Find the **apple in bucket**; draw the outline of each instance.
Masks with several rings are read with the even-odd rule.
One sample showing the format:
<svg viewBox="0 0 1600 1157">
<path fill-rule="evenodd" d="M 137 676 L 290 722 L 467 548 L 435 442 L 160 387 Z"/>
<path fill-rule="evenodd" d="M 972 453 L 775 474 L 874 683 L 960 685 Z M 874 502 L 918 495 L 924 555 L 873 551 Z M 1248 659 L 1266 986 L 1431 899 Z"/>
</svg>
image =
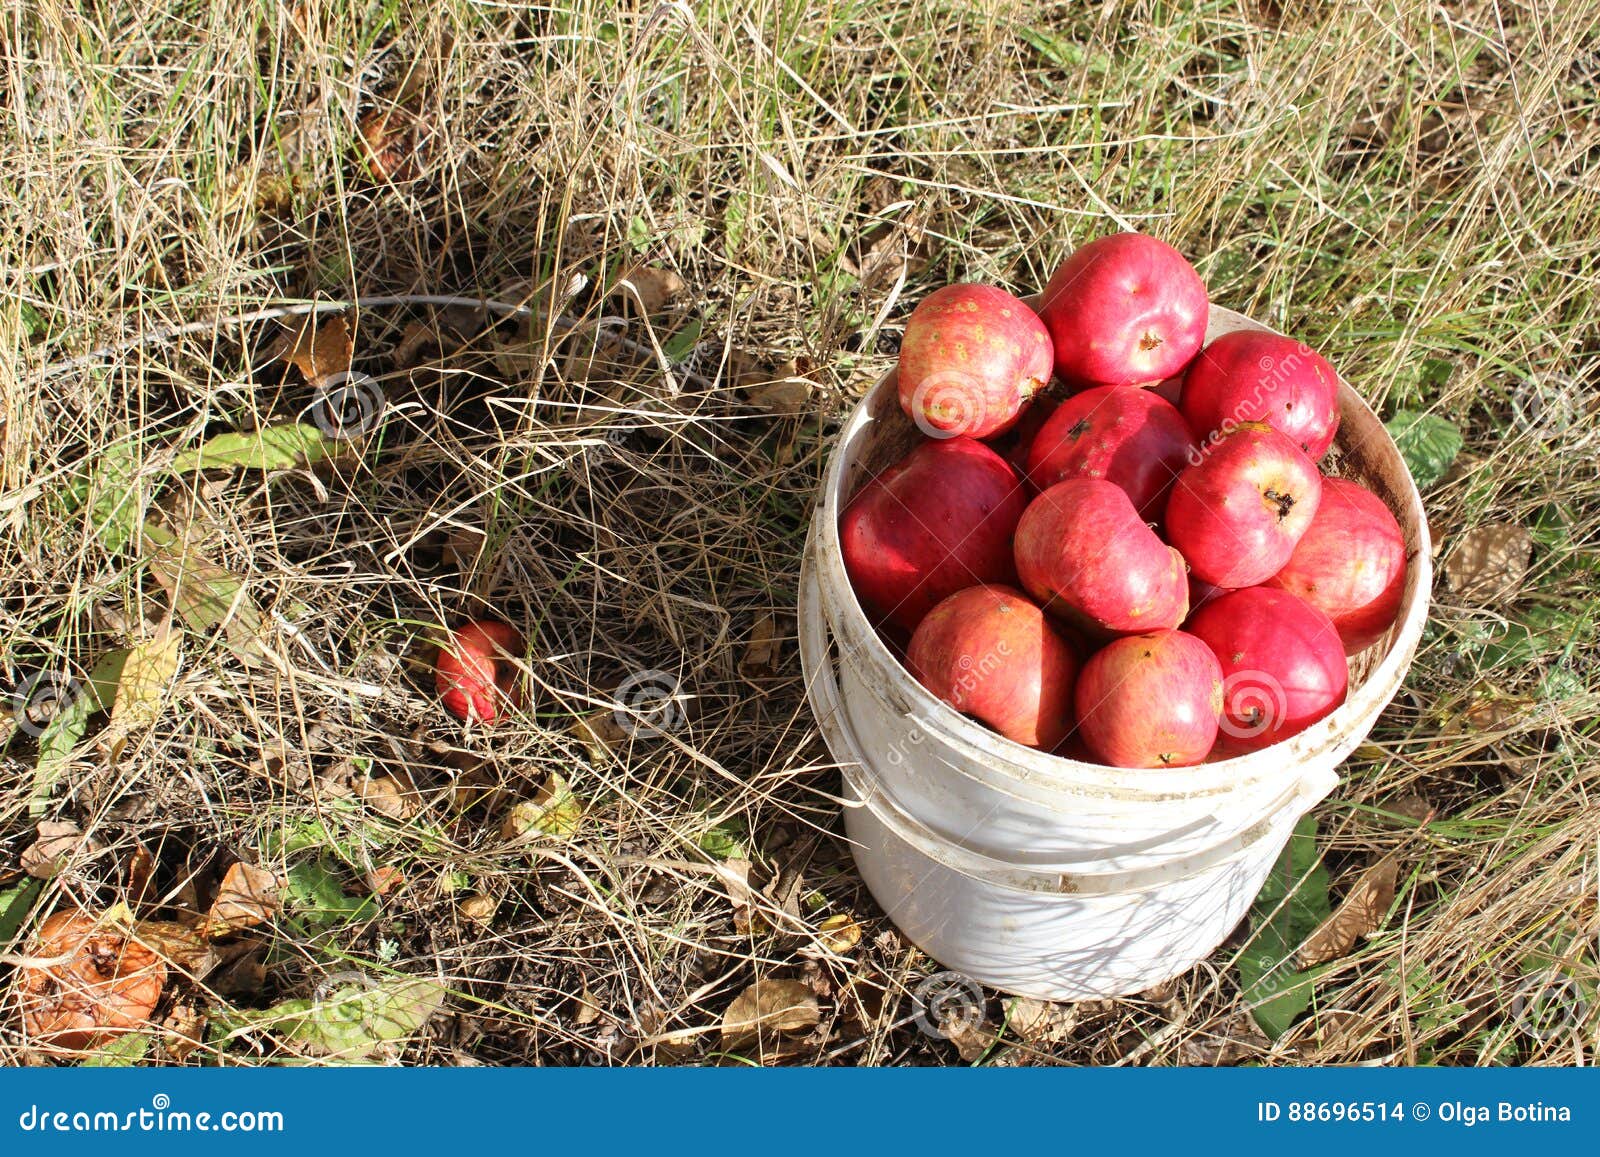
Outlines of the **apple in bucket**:
<svg viewBox="0 0 1600 1157">
<path fill-rule="evenodd" d="M 934 605 L 963 588 L 981 584 L 1016 582 L 1011 540 L 1027 502 L 1026 489 L 1011 467 L 989 447 L 969 437 L 926 442 L 862 487 L 842 513 L 839 532 L 844 561 L 853 586 L 870 619 L 911 632 Z"/>
<path fill-rule="evenodd" d="M 907 668 L 935 697 L 1022 745 L 1049 750 L 1058 746 L 1073 728 L 1073 687 L 1078 666 L 1076 651 L 1065 635 L 1022 593 L 1006 586 L 987 585 L 968 588 L 947 598 L 927 614 L 914 633 L 907 654 Z"/>
<path fill-rule="evenodd" d="M 1162 630 L 1117 638 L 1090 658 L 1079 676 L 1075 696 L 1079 730 L 1087 749 L 1096 759 L 1111 766 L 1131 768 L 1180 767 L 1202 763 L 1215 743 L 1223 700 L 1223 678 L 1220 664 L 1206 643 L 1180 630 Z"/>
<path fill-rule="evenodd" d="M 1312 461 L 1319 461 L 1331 446 L 1339 426 L 1338 379 L 1332 366 L 1306 344 L 1276 333 L 1242 330 L 1220 336 L 1200 353 L 1185 375 L 1179 406 L 1195 434 L 1204 442 L 1226 434 L 1243 422 L 1262 421 L 1291 438 Z"/>
<path fill-rule="evenodd" d="M 1038 315 L 1026 303 L 998 288 L 977 284 L 954 284 L 935 291 L 917 305 L 906 325 L 899 354 L 897 378 L 900 406 L 924 434 L 935 439 L 963 435 L 981 439 L 1008 429 L 1017 418 L 1024 405 L 1049 383 L 1053 358 L 1050 337 Z"/>
<path fill-rule="evenodd" d="M 1028 479 L 1039 491 L 1068 478 L 1094 478 L 1109 481 L 1125 491 L 1142 518 L 1160 520 L 1169 490 L 1196 450 L 1195 440 L 1183 416 L 1174 406 L 1150 390 L 1127 386 L 1107 386 L 1088 389 L 1066 400 L 1048 417 L 1033 440 L 1028 461 Z"/>
</svg>

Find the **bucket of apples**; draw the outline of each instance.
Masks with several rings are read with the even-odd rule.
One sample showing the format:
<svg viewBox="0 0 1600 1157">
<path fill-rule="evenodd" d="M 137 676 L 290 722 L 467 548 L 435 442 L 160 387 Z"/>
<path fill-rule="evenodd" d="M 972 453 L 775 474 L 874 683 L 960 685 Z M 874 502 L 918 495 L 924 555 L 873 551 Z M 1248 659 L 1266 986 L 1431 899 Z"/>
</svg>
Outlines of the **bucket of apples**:
<svg viewBox="0 0 1600 1157">
<path fill-rule="evenodd" d="M 1089 242 L 1066 259 L 1038 297 L 1024 300 L 994 286 L 956 283 L 929 294 L 909 316 L 897 366 L 851 415 L 831 461 L 807 549 L 802 598 L 802 653 L 814 709 L 851 786 L 897 831 L 976 872 L 1017 864 L 1081 876 L 1204 862 L 1238 852 L 1267 820 L 1302 813 L 1334 786 L 1336 765 L 1361 741 L 1402 681 L 1426 617 L 1430 554 L 1420 497 L 1387 430 L 1327 359 L 1304 343 L 1211 303 L 1200 275 L 1178 251 L 1151 236 L 1124 233 Z"/>
</svg>

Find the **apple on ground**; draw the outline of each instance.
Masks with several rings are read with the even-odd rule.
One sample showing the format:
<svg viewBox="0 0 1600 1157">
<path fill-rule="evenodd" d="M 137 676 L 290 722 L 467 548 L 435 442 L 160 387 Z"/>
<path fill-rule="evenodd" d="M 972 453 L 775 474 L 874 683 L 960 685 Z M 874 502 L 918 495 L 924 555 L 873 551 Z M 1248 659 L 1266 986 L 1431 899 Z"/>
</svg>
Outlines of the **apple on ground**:
<svg viewBox="0 0 1600 1157">
<path fill-rule="evenodd" d="M 1209 319 L 1208 293 L 1199 275 L 1177 250 L 1155 238 L 1135 232 L 1097 238 L 1078 249 L 1057 269 L 1043 292 L 1040 314 L 1049 332 L 1054 351 L 1056 374 L 1075 387 L 1151 383 L 1179 374 L 1201 348 Z"/>
<path fill-rule="evenodd" d="M 1029 504 L 1017 526 L 1015 537 L 1016 570 L 1026 591 L 1066 621 L 1098 635 L 1131 633 L 1178 626 L 1186 616 L 1188 583 L 1183 557 L 1145 524 L 1126 493 L 1117 485 L 1100 479 L 1072 479 L 1050 486 Z"/>
<path fill-rule="evenodd" d="M 1298 734 L 1335 711 L 1347 698 L 1348 668 L 1338 633 L 1327 616 L 1285 591 L 1260 586 L 1230 592 L 1207 604 L 1190 619 L 1184 629 L 1208 645 L 1217 658 L 1223 673 L 1223 711 L 1219 746 L 1234 752 L 1250 752 Z"/>
<path fill-rule="evenodd" d="M 1379 497 L 1355 481 L 1325 477 L 1318 511 L 1284 567 L 1267 584 L 1289 592 L 1329 616 L 1338 632 L 1346 653 L 1352 656 L 1377 641 L 1397 618 L 1404 591 L 1406 572 L 1406 546 L 1397 519 Z"/>
<path fill-rule="evenodd" d="M 989 447 L 971 438 L 959 437 L 925 443 L 860 488 L 840 518 L 840 537 L 844 563 L 857 596 L 875 623 L 891 622 L 910 633 L 935 604 L 963 588 L 980 584 L 1016 582 L 1010 542 L 1028 500 L 1025 487 L 1010 466 Z"/>
<path fill-rule="evenodd" d="M 524 649 L 523 636 L 508 624 L 491 620 L 475 620 L 453 631 L 446 643 L 441 646 L 435 669 L 436 689 L 446 710 L 460 719 L 490 724 L 503 717 L 508 707 L 515 707 L 521 701 L 516 689 L 517 670 L 513 661 Z"/>
<path fill-rule="evenodd" d="M 1159 521 L 1169 492 L 1178 475 L 1198 451 L 1192 433 L 1179 410 L 1149 390 L 1128 386 L 1094 387 L 1069 398 L 1056 409 L 1034 438 L 1027 467 L 1030 482 L 1041 491 L 1060 481 L 1075 478 L 1104 479 L 1124 489 L 1143 519 Z"/>
<path fill-rule="evenodd" d="M 956 710 L 981 721 L 1004 736 L 1025 745 L 1050 751 L 1073 729 L 1073 687 L 1079 663 L 1074 647 L 1040 609 L 1020 592 L 1002 585 L 983 585 L 956 592 L 930 611 L 914 632 L 907 654 L 907 668 L 932 694 Z"/>
<path fill-rule="evenodd" d="M 1217 441 L 1206 454 L 1180 474 L 1168 500 L 1165 519 L 1168 539 L 1186 559 L 1195 576 L 1215 586 L 1238 589 L 1263 583 L 1283 568 L 1314 517 L 1321 497 L 1322 479 L 1315 465 L 1290 438 L 1265 424 L 1249 422 Z"/>
<path fill-rule="evenodd" d="M 1310 347 L 1289 337 L 1269 332 L 1241 330 L 1218 337 L 1197 356 L 1185 374 L 1180 407 L 1195 435 L 1206 443 L 1246 422 L 1262 421 L 1288 436 L 1313 461 L 1319 461 L 1331 446 L 1339 426 L 1338 377 L 1332 366 Z"/>
<path fill-rule="evenodd" d="M 900 406 L 924 434 L 937 439 L 963 435 L 981 439 L 1009 428 L 1027 401 L 1049 383 L 1053 358 L 1050 337 L 1038 315 L 1025 302 L 995 287 L 977 284 L 955 284 L 938 289 L 917 305 L 906 325 L 898 361 L 897 381 Z"/>
<path fill-rule="evenodd" d="M 1089 659 L 1079 676 L 1075 697 L 1079 730 L 1089 751 L 1100 761 L 1115 767 L 1144 768 L 1192 766 L 1205 760 L 1216 740 L 1223 701 L 1223 676 L 1219 662 L 1205 642 L 1179 630 L 1162 630 L 1117 638 Z"/>
</svg>

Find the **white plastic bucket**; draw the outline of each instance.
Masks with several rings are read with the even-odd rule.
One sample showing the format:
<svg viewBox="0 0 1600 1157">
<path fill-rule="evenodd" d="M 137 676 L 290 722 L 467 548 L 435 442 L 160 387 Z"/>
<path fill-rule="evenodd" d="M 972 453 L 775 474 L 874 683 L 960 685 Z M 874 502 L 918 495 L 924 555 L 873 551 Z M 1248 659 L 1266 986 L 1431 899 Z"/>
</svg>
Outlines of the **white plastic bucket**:
<svg viewBox="0 0 1600 1157">
<path fill-rule="evenodd" d="M 900 410 L 893 372 L 875 386 L 846 422 L 826 473 L 803 561 L 799 644 L 812 707 L 857 803 L 846 815 L 857 862 L 876 899 L 909 936 L 942 963 L 1000 988 L 1059 999 L 1134 991 L 1185 969 L 1211 951 L 1243 914 L 1297 818 L 1337 785 L 1336 767 L 1361 742 L 1402 681 L 1421 635 L 1431 583 L 1431 552 L 1421 499 L 1393 440 L 1356 392 L 1341 381 L 1341 427 L 1329 471 L 1361 482 L 1383 497 L 1400 522 L 1409 556 L 1400 618 L 1382 640 L 1352 660 L 1350 693 L 1341 709 L 1300 735 L 1253 754 L 1182 769 L 1124 770 L 1060 758 L 1007 741 L 928 695 L 883 643 L 860 607 L 845 572 L 837 532 L 839 514 L 861 484 L 906 453 L 920 436 Z M 1237 328 L 1267 329 L 1235 312 L 1213 306 L 1207 341 Z M 1125 934 L 1138 927 L 1142 948 Z"/>
</svg>

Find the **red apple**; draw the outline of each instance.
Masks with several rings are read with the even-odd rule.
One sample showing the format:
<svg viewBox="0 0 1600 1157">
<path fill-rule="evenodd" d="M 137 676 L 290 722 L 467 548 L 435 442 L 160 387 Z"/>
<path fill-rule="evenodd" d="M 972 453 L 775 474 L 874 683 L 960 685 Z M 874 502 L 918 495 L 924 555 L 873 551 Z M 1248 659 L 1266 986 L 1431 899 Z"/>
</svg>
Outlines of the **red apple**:
<svg viewBox="0 0 1600 1157">
<path fill-rule="evenodd" d="M 1168 500 L 1165 522 L 1168 536 L 1201 580 L 1225 588 L 1241 588 L 1262 583 L 1283 568 L 1316 512 L 1323 483 L 1314 463 L 1287 436 L 1262 423 L 1246 423 L 1216 442 L 1204 456 L 1181 472 Z"/>
<path fill-rule="evenodd" d="M 512 660 L 525 649 L 521 635 L 508 624 L 490 620 L 475 620 L 452 632 L 448 641 L 441 647 L 436 663 L 435 679 L 437 691 L 445 708 L 458 718 L 485 723 L 494 722 L 503 715 L 507 706 L 515 706 L 519 701 L 516 686 L 517 670 Z"/>
<path fill-rule="evenodd" d="M 1181 408 L 1195 434 L 1204 441 L 1225 435 L 1244 422 L 1263 421 L 1291 438 L 1314 462 L 1321 459 L 1333 442 L 1339 424 L 1338 379 L 1333 367 L 1309 346 L 1282 335 L 1256 331 L 1237 331 L 1221 336 L 1204 349 L 1187 370 L 1181 396 Z"/>
<path fill-rule="evenodd" d="M 1048 608 L 1070 622 L 1098 633 L 1131 633 L 1178 626 L 1187 612 L 1187 580 L 1183 558 L 1144 523 L 1126 493 L 1113 483 L 1095 479 L 1072 479 L 1050 486 L 1029 504 L 1016 528 L 1015 543 L 1016 568 L 1025 589 Z"/>
<path fill-rule="evenodd" d="M 937 439 L 961 435 L 982 438 L 1006 429 L 1016 418 L 1025 402 L 1049 383 L 1053 358 L 1049 335 L 1038 315 L 1025 303 L 995 286 L 957 283 L 934 291 L 917 306 L 907 323 L 901 343 L 897 374 L 900 405 L 924 434 Z"/>
<path fill-rule="evenodd" d="M 1234 752 L 1255 750 L 1297 734 L 1330 714 L 1345 701 L 1349 671 L 1338 634 L 1330 618 L 1287 592 L 1258 586 L 1228 593 L 1206 605 L 1189 620 L 1185 630 L 1205 642 L 1217 657 L 1223 673 L 1222 747 Z"/>
<path fill-rule="evenodd" d="M 915 631 L 907 655 L 907 668 L 934 696 L 1018 743 L 1047 750 L 1056 747 L 1073 727 L 1073 687 L 1079 662 L 1072 646 L 1035 604 L 1008 586 L 990 585 L 968 588 L 950 596 L 930 611 Z"/>
<path fill-rule="evenodd" d="M 1353 481 L 1325 477 L 1318 511 L 1285 566 L 1267 584 L 1288 591 L 1329 616 L 1340 636 L 1346 654 L 1353 655 L 1374 643 L 1395 622 L 1401 603 L 1406 579 L 1406 547 L 1398 521 L 1379 497 Z"/>
<path fill-rule="evenodd" d="M 1179 374 L 1202 346 L 1209 318 L 1208 294 L 1199 275 L 1177 250 L 1155 238 L 1134 232 L 1102 237 L 1079 248 L 1057 269 L 1044 290 L 1040 315 L 1048 329 L 1054 350 L 1056 373 L 1066 382 L 1081 386 L 1154 382 Z"/>
<path fill-rule="evenodd" d="M 1160 520 L 1170 488 L 1198 447 L 1179 410 L 1150 391 L 1130 386 L 1102 386 L 1079 393 L 1062 403 L 1034 438 L 1027 470 L 1030 482 L 1040 491 L 1069 478 L 1104 479 L 1124 489 L 1143 518 Z"/>
<path fill-rule="evenodd" d="M 1204 642 L 1179 630 L 1161 630 L 1116 639 L 1090 658 L 1079 676 L 1075 697 L 1080 732 L 1090 752 L 1100 761 L 1115 767 L 1140 768 L 1192 766 L 1205 760 L 1217 737 L 1223 694 L 1223 677 L 1218 661 Z"/>
<path fill-rule="evenodd" d="M 875 622 L 891 621 L 910 633 L 933 606 L 957 590 L 985 583 L 1015 582 L 1010 542 L 1027 501 L 1026 488 L 1001 456 L 977 440 L 959 437 L 923 444 L 860 489 L 840 517 L 840 536 L 845 566 L 865 610 Z"/>
</svg>

